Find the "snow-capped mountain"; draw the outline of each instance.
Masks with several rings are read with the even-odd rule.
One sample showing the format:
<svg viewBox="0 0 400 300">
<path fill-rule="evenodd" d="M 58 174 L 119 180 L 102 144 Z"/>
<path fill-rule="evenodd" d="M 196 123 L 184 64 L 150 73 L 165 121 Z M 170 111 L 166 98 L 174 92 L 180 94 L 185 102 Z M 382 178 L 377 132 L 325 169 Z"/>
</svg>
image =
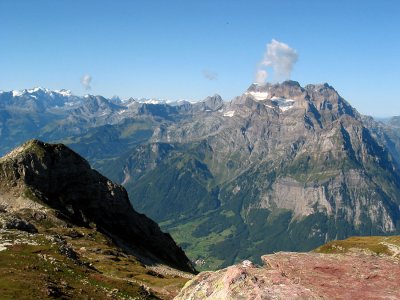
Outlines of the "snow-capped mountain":
<svg viewBox="0 0 400 300">
<path fill-rule="evenodd" d="M 128 119 L 136 118 L 142 118 L 173 121 L 191 113 L 214 110 L 216 103 L 223 104 L 220 96 L 211 97 L 199 102 L 191 102 L 184 100 L 175 101 L 163 99 L 147 98 L 135 98 L 121 99 L 116 96 L 109 98 L 97 95 L 91 95 L 77 96 L 67 89 L 53 90 L 39 87 L 35 88 L 0 92 L 0 154 L 16 146 L 28 138 L 57 139 L 86 132 L 93 127 L 118 124 Z"/>
<path fill-rule="evenodd" d="M 78 105 L 82 103 L 81 97 L 74 96 L 71 91 L 63 89 L 61 90 L 50 90 L 45 88 L 37 87 L 36 88 L 20 90 L 13 90 L 8 92 L 4 92 L 4 91 L 0 93 L 0 107 L 19 109 L 25 109 L 37 111 L 43 111 L 47 110 L 51 108 L 60 107 L 68 107 Z"/>
<path fill-rule="evenodd" d="M 88 94 L 83 96 L 74 95 L 71 91 L 66 89 L 56 90 L 52 90 L 40 87 L 35 87 L 35 88 L 19 90 L 5 91 L 0 91 L 0 106 L 12 106 L 22 108 L 28 108 L 32 109 L 35 103 L 37 107 L 44 109 L 55 108 L 70 108 L 74 106 L 84 105 L 88 100 L 90 101 L 95 98 L 105 102 L 123 106 L 127 108 L 137 103 L 142 104 L 165 105 L 178 106 L 187 103 L 195 104 L 198 101 L 174 100 L 151 98 L 132 98 L 122 99 L 116 96 L 109 98 L 101 96 L 97 96 Z"/>
</svg>

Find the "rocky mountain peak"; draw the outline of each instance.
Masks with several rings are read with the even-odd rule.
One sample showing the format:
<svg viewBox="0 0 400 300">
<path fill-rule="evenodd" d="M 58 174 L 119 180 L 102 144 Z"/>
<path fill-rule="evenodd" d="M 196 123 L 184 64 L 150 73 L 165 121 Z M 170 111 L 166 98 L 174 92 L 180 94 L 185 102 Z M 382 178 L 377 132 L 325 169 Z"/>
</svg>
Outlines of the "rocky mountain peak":
<svg viewBox="0 0 400 300">
<path fill-rule="evenodd" d="M 57 210 L 62 218 L 78 226 L 95 226 L 100 231 L 108 235 L 118 244 L 123 245 L 131 251 L 156 262 L 160 262 L 185 271 L 194 271 L 190 263 L 182 250 L 175 243 L 169 235 L 162 232 L 156 223 L 145 216 L 136 212 L 132 207 L 125 189 L 121 186 L 112 182 L 91 168 L 88 162 L 63 144 L 49 144 L 36 140 L 32 140 L 15 149 L 0 159 L 0 194 L 17 194 L 24 195 L 28 202 L 36 202 L 49 208 Z M 6 199 L 2 205 L 11 210 L 16 207 L 16 201 L 11 198 Z"/>
<path fill-rule="evenodd" d="M 271 84 L 272 83 L 261 84 L 252 84 L 247 90 L 244 95 L 248 96 L 252 96 L 255 100 L 260 101 L 266 100 L 289 99 L 299 101 L 304 101 L 308 99 L 306 90 L 301 87 L 299 83 L 295 81 L 285 81 L 281 83 Z"/>
<path fill-rule="evenodd" d="M 269 83 L 261 84 L 257 83 L 253 83 L 248 87 L 247 92 L 254 92 L 262 90 L 267 90 L 270 85 Z"/>
<path fill-rule="evenodd" d="M 292 88 L 301 88 L 301 85 L 296 81 L 288 80 L 280 83 L 274 83 L 276 84 L 270 83 L 268 82 L 263 84 L 255 83 L 251 84 L 247 90 L 248 92 L 267 91 L 272 88 L 277 88 L 282 87 L 287 89 Z"/>
<path fill-rule="evenodd" d="M 215 96 L 210 96 L 203 100 L 204 103 L 206 108 L 212 110 L 216 110 L 220 108 L 223 104 L 223 101 L 221 96 L 217 94 L 213 95 Z"/>
<path fill-rule="evenodd" d="M 295 87 L 301 87 L 299 83 L 299 82 L 291 80 L 287 80 L 281 83 L 282 86 Z"/>
<path fill-rule="evenodd" d="M 292 108 L 301 109 L 311 113 L 311 117 L 316 119 L 319 123 L 322 114 L 329 114 L 325 117 L 329 120 L 337 119 L 340 115 L 347 114 L 355 118 L 358 114 L 338 93 L 333 87 L 326 83 L 322 84 L 311 84 L 303 87 L 296 81 L 283 81 L 285 82 L 273 84 L 269 83 L 263 84 L 252 84 L 242 96 L 234 100 L 234 104 L 242 104 L 247 103 L 247 106 L 255 106 L 248 103 L 250 99 L 264 104 L 266 108 L 272 109 L 277 108 L 277 112 L 285 112 Z"/>
<path fill-rule="evenodd" d="M 305 87 L 306 90 L 313 90 L 317 91 L 319 90 L 326 89 L 335 90 L 332 86 L 327 83 L 321 83 L 319 84 L 307 84 Z"/>
<path fill-rule="evenodd" d="M 269 90 L 269 95 L 271 99 L 275 97 L 277 98 L 292 99 L 301 101 L 302 100 L 306 99 L 307 94 L 306 94 L 304 89 L 302 88 L 298 82 L 294 81 L 284 81 L 284 82 L 280 84 L 273 84 Z"/>
</svg>

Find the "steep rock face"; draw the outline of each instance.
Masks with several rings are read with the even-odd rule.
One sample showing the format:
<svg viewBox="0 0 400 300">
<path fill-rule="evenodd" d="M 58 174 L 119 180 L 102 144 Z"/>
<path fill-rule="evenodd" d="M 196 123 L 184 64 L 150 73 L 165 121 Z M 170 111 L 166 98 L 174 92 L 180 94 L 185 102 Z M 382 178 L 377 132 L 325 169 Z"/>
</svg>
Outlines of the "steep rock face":
<svg viewBox="0 0 400 300">
<path fill-rule="evenodd" d="M 193 105 L 193 110 L 194 112 L 203 111 L 216 111 L 223 107 L 223 102 L 222 97 L 216 94 L 216 95 L 208 97 L 201 102 Z"/>
<path fill-rule="evenodd" d="M 126 192 L 123 187 L 112 182 L 91 168 L 83 158 L 62 144 L 47 144 L 33 139 L 0 159 L 0 191 L 2 205 L 8 209 L 19 209 L 44 205 L 60 212 L 60 217 L 76 225 L 90 227 L 95 226 L 100 231 L 108 235 L 119 244 L 133 251 L 155 263 L 160 262 L 185 271 L 194 272 L 193 268 L 182 250 L 178 247 L 169 235 L 161 232 L 157 224 L 142 214 L 137 213 L 131 206 Z"/>
<path fill-rule="evenodd" d="M 125 166 L 125 185 L 136 207 L 162 223 L 185 247 L 195 260 L 210 256 L 225 264 L 250 257 L 256 260 L 262 253 L 280 250 L 309 250 L 330 240 L 354 235 L 393 234 L 399 231 L 400 217 L 400 172 L 393 151 L 366 125 L 363 117 L 353 108 L 328 84 L 301 86 L 296 82 L 290 81 L 280 84 L 252 85 L 243 95 L 224 105 L 217 111 L 199 115 L 155 130 L 148 147 L 141 146 L 133 152 Z M 211 244 L 204 244 L 198 240 L 211 238 L 215 241 Z M 151 162 L 144 164 L 140 157 L 152 157 Z M 169 149 L 158 156 L 154 149 Z M 158 189 L 149 190 L 148 185 L 157 185 Z M 176 177 L 175 185 L 165 184 Z M 207 249 L 202 256 L 197 248 Z M 182 192 L 189 189 L 190 195 Z"/>
<path fill-rule="evenodd" d="M 394 117 L 384 122 L 379 121 L 375 121 L 372 117 L 363 116 L 363 122 L 368 129 L 370 130 L 373 135 L 380 143 L 380 144 L 385 146 L 391 154 L 399 167 L 400 165 L 400 128 L 399 123 L 400 117 Z"/>
</svg>

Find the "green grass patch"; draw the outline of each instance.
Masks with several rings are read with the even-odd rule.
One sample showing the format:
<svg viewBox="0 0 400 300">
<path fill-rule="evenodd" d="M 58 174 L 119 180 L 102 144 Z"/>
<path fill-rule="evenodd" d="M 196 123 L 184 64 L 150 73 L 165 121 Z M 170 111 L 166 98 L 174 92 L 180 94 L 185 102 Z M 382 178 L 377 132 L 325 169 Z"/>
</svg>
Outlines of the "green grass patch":
<svg viewBox="0 0 400 300">
<path fill-rule="evenodd" d="M 388 237 L 380 236 L 364 236 L 360 237 L 351 237 L 347 239 L 343 240 L 332 241 L 314 250 L 314 252 L 321 253 L 329 254 L 342 253 L 346 253 L 358 251 L 363 252 L 372 253 L 376 255 L 386 255 L 391 256 L 394 254 L 390 248 L 390 244 L 394 248 L 400 248 L 400 236 L 386 236 Z"/>
</svg>

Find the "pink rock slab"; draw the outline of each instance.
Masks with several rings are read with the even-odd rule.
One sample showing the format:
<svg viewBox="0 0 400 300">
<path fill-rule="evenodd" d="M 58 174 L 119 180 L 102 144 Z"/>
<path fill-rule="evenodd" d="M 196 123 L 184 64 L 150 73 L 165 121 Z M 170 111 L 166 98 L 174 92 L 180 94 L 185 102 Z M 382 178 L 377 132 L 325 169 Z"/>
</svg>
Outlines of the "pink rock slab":
<svg viewBox="0 0 400 300">
<path fill-rule="evenodd" d="M 236 265 L 214 272 L 203 272 L 187 283 L 181 292 L 175 299 L 294 299 L 400 299 L 400 260 L 389 257 L 382 257 L 359 254 L 327 254 L 280 252 L 275 254 L 262 256 L 264 266 L 258 267 L 248 262 Z"/>
</svg>

